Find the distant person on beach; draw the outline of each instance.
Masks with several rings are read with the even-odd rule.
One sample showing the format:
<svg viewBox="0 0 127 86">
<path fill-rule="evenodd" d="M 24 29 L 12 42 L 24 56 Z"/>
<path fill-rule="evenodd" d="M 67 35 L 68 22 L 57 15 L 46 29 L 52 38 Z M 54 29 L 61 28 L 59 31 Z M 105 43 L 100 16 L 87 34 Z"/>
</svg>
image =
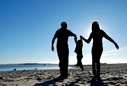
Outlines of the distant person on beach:
<svg viewBox="0 0 127 86">
<path fill-rule="evenodd" d="M 76 47 L 74 52 L 77 54 L 77 64 L 74 66 L 79 66 L 82 70 L 83 71 L 84 70 L 83 66 L 82 61 L 81 61 L 83 57 L 82 52 L 83 42 L 82 44 L 82 39 L 80 38 L 81 39 L 77 41 L 76 37 L 75 39 Z"/>
<path fill-rule="evenodd" d="M 69 54 L 68 43 L 68 37 L 71 36 L 75 37 L 75 40 L 77 38 L 76 35 L 69 30 L 67 30 L 67 23 L 66 22 L 62 22 L 61 24 L 61 28 L 57 30 L 52 40 L 52 51 L 54 51 L 54 45 L 53 47 L 55 39 L 57 38 L 57 52 L 59 59 L 60 74 L 62 74 L 58 77 L 63 78 L 67 78 L 68 76 L 68 58 Z"/>
<path fill-rule="evenodd" d="M 102 38 L 104 37 L 115 45 L 116 49 L 119 49 L 119 47 L 115 41 L 111 38 L 102 30 L 101 30 L 97 21 L 94 21 L 92 24 L 91 29 L 92 31 L 88 39 L 85 39 L 85 38 L 81 36 L 81 37 L 85 42 L 90 43 L 91 39 L 93 39 L 92 54 L 92 62 L 93 76 L 94 74 L 93 80 L 96 81 L 96 77 L 98 81 L 101 81 L 100 74 L 100 59 L 103 51 L 103 47 Z M 96 69 L 97 67 L 97 72 L 96 74 L 95 64 L 96 62 L 96 67 L 97 65 Z"/>
</svg>

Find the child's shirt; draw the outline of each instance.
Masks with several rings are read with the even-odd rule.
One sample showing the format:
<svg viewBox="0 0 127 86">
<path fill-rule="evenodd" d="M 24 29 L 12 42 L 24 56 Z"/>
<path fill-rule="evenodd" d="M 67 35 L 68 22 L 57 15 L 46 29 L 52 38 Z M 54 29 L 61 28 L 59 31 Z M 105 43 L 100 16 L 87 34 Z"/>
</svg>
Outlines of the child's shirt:
<svg viewBox="0 0 127 86">
<path fill-rule="evenodd" d="M 83 45 L 82 40 L 78 40 L 77 42 L 76 40 L 76 47 L 74 52 L 78 54 L 82 55 L 82 49 Z"/>
</svg>

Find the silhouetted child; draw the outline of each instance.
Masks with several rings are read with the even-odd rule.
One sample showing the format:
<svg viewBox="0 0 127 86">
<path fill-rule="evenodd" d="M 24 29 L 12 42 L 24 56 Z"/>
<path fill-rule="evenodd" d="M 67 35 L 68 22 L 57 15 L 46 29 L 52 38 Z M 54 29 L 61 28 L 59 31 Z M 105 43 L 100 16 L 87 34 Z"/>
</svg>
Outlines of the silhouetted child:
<svg viewBox="0 0 127 86">
<path fill-rule="evenodd" d="M 77 41 L 76 37 L 75 39 L 76 47 L 74 52 L 77 53 L 77 64 L 74 66 L 79 66 L 82 70 L 83 72 L 84 69 L 82 63 L 82 61 L 81 61 L 83 57 L 82 52 L 83 42 L 82 44 L 82 39 L 80 38 L 81 39 Z"/>
</svg>

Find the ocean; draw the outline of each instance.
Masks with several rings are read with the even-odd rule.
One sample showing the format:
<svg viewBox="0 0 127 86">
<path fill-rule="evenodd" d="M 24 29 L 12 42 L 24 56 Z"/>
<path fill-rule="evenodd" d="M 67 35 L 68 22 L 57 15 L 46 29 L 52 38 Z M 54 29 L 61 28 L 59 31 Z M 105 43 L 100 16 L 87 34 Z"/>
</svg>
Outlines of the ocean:
<svg viewBox="0 0 127 86">
<path fill-rule="evenodd" d="M 40 70 L 44 70 L 55 69 L 59 69 L 59 66 L 57 65 L 0 65 L 0 71 L 14 71 L 15 68 L 17 70 L 15 71 L 28 70 L 36 70 L 34 69 Z M 69 69 L 74 69 L 76 68 L 72 66 L 68 66 Z"/>
</svg>

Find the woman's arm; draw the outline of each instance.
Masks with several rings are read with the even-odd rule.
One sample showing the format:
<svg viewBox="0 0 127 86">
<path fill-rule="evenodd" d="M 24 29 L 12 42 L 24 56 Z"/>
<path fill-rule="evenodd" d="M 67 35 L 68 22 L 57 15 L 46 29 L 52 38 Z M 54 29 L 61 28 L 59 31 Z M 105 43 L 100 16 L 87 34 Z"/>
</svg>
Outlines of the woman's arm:
<svg viewBox="0 0 127 86">
<path fill-rule="evenodd" d="M 90 43 L 90 42 L 92 38 L 92 33 L 91 33 L 88 39 L 86 39 L 82 36 L 79 37 L 85 41 L 85 42 Z"/>
<path fill-rule="evenodd" d="M 104 37 L 115 45 L 116 49 L 119 49 L 119 47 L 116 42 L 103 31 L 104 35 Z"/>
</svg>

